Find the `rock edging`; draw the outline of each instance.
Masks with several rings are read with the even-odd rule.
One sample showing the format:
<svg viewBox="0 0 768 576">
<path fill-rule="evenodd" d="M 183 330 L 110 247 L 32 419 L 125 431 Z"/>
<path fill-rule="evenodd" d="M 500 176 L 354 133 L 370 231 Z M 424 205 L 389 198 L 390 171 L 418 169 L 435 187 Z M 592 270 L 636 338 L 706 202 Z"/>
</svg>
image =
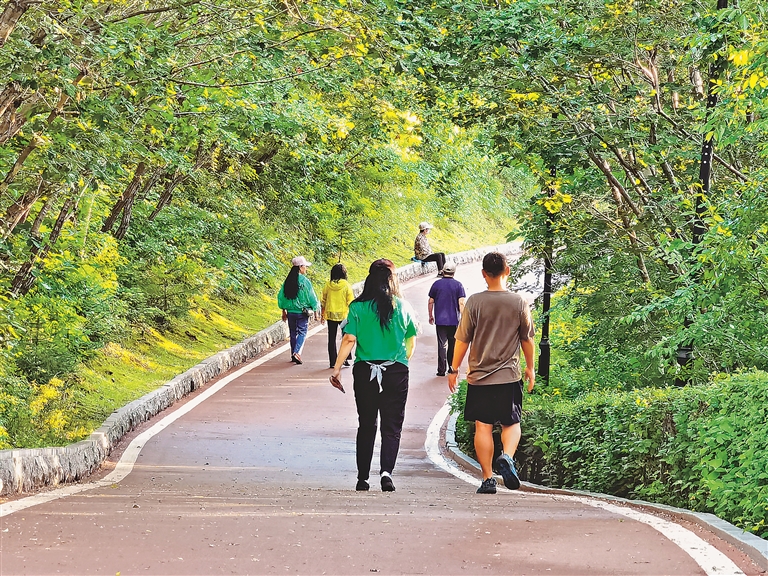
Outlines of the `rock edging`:
<svg viewBox="0 0 768 576">
<path fill-rule="evenodd" d="M 99 468 L 119 440 L 132 429 L 163 411 L 188 394 L 215 378 L 242 364 L 288 338 L 288 328 L 285 322 L 279 321 L 230 348 L 213 355 L 155 390 L 113 412 L 88 439 L 67 446 L 35 449 L 13 449 L 0 451 L 0 497 L 33 491 L 44 487 L 80 481 Z M 448 259 L 458 264 L 477 261 L 490 251 L 495 250 L 510 255 L 520 253 L 520 242 L 466 251 L 450 255 Z M 436 271 L 436 264 L 415 263 L 397 269 L 398 278 L 401 283 Z M 356 295 L 363 288 L 361 282 L 354 285 Z"/>
</svg>

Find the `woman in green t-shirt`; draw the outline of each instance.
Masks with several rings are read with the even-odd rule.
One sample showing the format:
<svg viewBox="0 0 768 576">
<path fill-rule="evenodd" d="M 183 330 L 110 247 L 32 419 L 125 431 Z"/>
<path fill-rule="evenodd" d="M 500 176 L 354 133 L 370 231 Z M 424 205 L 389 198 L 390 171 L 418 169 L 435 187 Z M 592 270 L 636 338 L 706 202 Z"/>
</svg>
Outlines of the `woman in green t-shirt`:
<svg viewBox="0 0 768 576">
<path fill-rule="evenodd" d="M 309 316 L 319 308 L 318 299 L 310 281 L 306 275 L 307 267 L 312 265 L 302 255 L 292 259 L 292 267 L 279 291 L 277 299 L 278 305 L 282 310 L 282 320 L 288 322 L 289 328 L 291 351 L 291 361 L 297 364 L 302 364 L 301 353 L 307 333 Z"/>
<path fill-rule="evenodd" d="M 342 362 L 356 345 L 353 371 L 353 383 L 359 423 L 356 444 L 358 478 L 356 489 L 360 491 L 369 490 L 369 477 L 379 414 L 381 418 L 381 439 L 380 472 L 382 491 L 395 491 L 391 476 L 398 454 L 407 397 L 409 377 L 408 360 L 414 352 L 417 326 L 412 308 L 401 298 L 394 265 L 389 259 L 379 259 L 372 263 L 361 294 L 350 305 L 341 345 L 330 381 L 337 388 L 344 391 L 340 378 Z"/>
</svg>

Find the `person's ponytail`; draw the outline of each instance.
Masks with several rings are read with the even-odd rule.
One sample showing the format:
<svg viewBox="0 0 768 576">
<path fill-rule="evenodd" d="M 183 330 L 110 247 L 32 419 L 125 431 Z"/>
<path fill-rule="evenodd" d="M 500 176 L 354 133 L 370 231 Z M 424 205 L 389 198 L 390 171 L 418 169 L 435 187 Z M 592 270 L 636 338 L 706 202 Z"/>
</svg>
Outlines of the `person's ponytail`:
<svg viewBox="0 0 768 576">
<path fill-rule="evenodd" d="M 290 300 L 294 300 L 298 297 L 299 289 L 299 266 L 293 266 L 286 277 L 283 287 L 283 292 L 285 297 Z"/>
</svg>

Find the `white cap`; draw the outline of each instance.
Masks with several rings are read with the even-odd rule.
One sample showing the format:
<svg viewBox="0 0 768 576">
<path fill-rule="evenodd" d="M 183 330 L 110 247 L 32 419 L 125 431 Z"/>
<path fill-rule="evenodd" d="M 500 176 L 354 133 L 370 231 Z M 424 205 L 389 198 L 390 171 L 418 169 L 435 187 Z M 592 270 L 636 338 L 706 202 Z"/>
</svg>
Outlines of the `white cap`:
<svg viewBox="0 0 768 576">
<path fill-rule="evenodd" d="M 425 221 L 419 224 L 419 228 L 422 232 L 424 230 L 433 228 L 433 225 Z"/>
<path fill-rule="evenodd" d="M 293 266 L 311 266 L 311 263 L 307 261 L 305 257 L 301 256 L 296 256 L 298 257 L 293 258 L 291 262 Z"/>
</svg>

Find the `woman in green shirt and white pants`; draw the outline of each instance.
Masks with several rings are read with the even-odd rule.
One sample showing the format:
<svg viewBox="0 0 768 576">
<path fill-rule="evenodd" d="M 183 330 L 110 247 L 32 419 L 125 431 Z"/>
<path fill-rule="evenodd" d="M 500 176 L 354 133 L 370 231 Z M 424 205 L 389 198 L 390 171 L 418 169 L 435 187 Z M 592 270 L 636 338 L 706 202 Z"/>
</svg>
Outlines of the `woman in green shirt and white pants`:
<svg viewBox="0 0 768 576">
<path fill-rule="evenodd" d="M 381 443 L 380 466 L 381 487 L 383 491 L 395 491 L 391 476 L 398 454 L 407 397 L 409 377 L 408 361 L 415 349 L 415 341 L 418 328 L 412 308 L 401 298 L 394 265 L 390 260 L 380 259 L 372 263 L 361 294 L 350 305 L 341 345 L 330 381 L 337 388 L 343 391 L 340 378 L 343 361 L 356 345 L 353 371 L 354 389 L 359 422 L 356 443 L 356 455 L 358 472 L 357 491 L 367 490 L 379 414 L 381 418 Z"/>
</svg>

